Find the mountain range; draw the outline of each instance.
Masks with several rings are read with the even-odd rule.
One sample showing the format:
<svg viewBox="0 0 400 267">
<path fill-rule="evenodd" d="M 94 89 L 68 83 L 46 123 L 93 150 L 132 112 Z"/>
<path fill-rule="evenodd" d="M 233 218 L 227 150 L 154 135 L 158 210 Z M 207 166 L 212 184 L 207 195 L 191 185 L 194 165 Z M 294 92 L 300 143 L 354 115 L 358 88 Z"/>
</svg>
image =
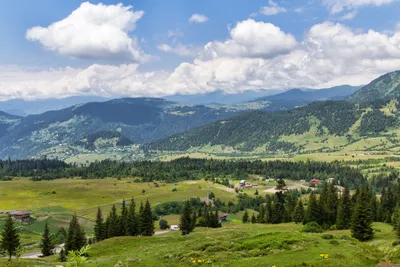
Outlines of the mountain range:
<svg viewBox="0 0 400 267">
<path fill-rule="evenodd" d="M 155 98 L 128 98 L 108 100 L 101 98 L 95 99 L 89 98 L 89 103 L 79 103 L 68 107 L 23 117 L 4 113 L 0 113 L 0 158 L 23 158 L 45 156 L 76 160 L 79 155 L 96 155 L 95 160 L 109 157 L 119 159 L 122 153 L 122 158 L 133 159 L 145 149 L 184 151 L 194 148 L 202 149 L 208 146 L 218 146 L 239 151 L 258 151 L 262 146 L 264 151 L 300 151 L 297 145 L 285 140 L 281 140 L 281 136 L 287 136 L 303 134 L 316 128 L 319 136 L 330 134 L 341 136 L 345 134 L 347 129 L 359 120 L 363 110 L 355 108 L 355 104 L 349 101 L 342 101 L 349 96 L 353 97 L 359 87 L 342 86 L 318 90 L 308 89 L 294 89 L 274 95 L 263 95 L 254 99 L 245 98 L 240 104 L 220 104 L 216 103 L 204 105 L 190 104 Z M 70 101 L 84 101 L 83 97 L 58 101 L 59 107 Z M 194 96 L 180 96 L 181 102 L 188 100 Z M 256 92 L 253 96 L 259 96 L 260 92 Z M 229 103 L 233 101 L 231 96 Z M 344 123 L 343 118 L 348 122 Z"/>
</svg>

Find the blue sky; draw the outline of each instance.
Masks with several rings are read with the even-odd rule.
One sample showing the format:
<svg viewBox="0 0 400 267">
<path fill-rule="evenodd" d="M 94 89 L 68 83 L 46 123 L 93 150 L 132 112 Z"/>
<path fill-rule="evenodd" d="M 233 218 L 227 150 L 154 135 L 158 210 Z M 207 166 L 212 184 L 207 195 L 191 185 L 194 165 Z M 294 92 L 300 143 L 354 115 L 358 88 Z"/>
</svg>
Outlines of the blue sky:
<svg viewBox="0 0 400 267">
<path fill-rule="evenodd" d="M 400 8 L 400 0 L 331 0 L 265 1 L 189 0 L 116 1 L 38 0 L 2 1 L 0 11 L 0 31 L 3 37 L 0 43 L 0 99 L 23 98 L 29 99 L 77 95 L 128 96 L 160 96 L 174 94 L 196 94 L 223 90 L 228 93 L 260 89 L 286 89 L 296 87 L 323 87 L 342 84 L 363 84 L 384 73 L 400 68 L 400 32 L 398 12 Z M 77 33 L 64 27 L 72 24 L 79 27 Z M 205 19 L 199 21 L 188 21 L 195 14 Z M 127 19 L 116 26 L 113 22 L 123 17 Z M 115 17 L 108 17 L 112 9 Z M 68 17 L 74 12 L 80 15 Z M 53 28 L 49 25 L 60 22 Z"/>
</svg>

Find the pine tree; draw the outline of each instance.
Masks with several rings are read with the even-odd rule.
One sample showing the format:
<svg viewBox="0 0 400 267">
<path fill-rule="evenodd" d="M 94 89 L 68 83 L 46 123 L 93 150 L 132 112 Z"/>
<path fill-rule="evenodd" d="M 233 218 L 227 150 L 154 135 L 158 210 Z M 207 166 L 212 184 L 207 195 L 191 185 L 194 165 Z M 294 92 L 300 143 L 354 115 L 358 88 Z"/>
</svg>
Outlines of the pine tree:
<svg viewBox="0 0 400 267">
<path fill-rule="evenodd" d="M 258 215 L 257 218 L 257 222 L 259 223 L 263 223 L 267 222 L 265 220 L 266 215 L 265 212 L 266 214 L 266 209 L 264 205 L 262 203 L 260 206 L 260 210 Z"/>
<path fill-rule="evenodd" d="M 128 211 L 127 209 L 125 200 L 123 200 L 122 205 L 121 215 L 119 218 L 119 236 L 123 236 L 128 235 L 127 231 L 128 219 Z"/>
<path fill-rule="evenodd" d="M 67 234 L 67 238 L 66 240 L 65 247 L 66 251 L 74 251 L 79 250 L 84 246 L 85 246 L 87 242 L 83 228 L 79 225 L 78 219 L 76 215 L 74 215 L 71 220 Z"/>
<path fill-rule="evenodd" d="M 327 220 L 328 225 L 333 225 L 335 224 L 337 219 L 338 201 L 338 197 L 336 188 L 334 184 L 333 183 L 329 183 L 328 190 L 328 196 L 326 210 L 327 210 L 328 222 Z"/>
<path fill-rule="evenodd" d="M 196 211 L 194 211 L 192 216 L 191 223 L 191 229 L 190 233 L 191 232 L 195 229 L 197 220 L 197 215 Z"/>
<path fill-rule="evenodd" d="M 297 204 L 293 215 L 293 221 L 297 224 L 303 222 L 305 214 L 305 212 L 303 204 L 301 199 L 300 199 Z"/>
<path fill-rule="evenodd" d="M 187 235 L 191 232 L 192 226 L 192 209 L 191 205 L 189 201 L 186 201 L 184 207 L 183 212 L 180 218 L 180 226 L 179 226 L 183 235 Z"/>
<path fill-rule="evenodd" d="M 109 215 L 107 219 L 108 219 L 109 223 L 108 224 L 107 234 L 108 238 L 115 237 L 119 235 L 119 221 L 115 205 L 113 205 Z"/>
<path fill-rule="evenodd" d="M 134 236 L 138 235 L 139 231 L 139 222 L 138 217 L 135 210 L 136 209 L 136 205 L 134 200 L 132 197 L 128 212 L 128 218 L 127 227 L 127 231 L 129 236 Z"/>
<path fill-rule="evenodd" d="M 66 257 L 66 253 L 63 247 L 60 252 L 59 259 L 60 262 L 66 262 L 67 258 Z"/>
<path fill-rule="evenodd" d="M 251 219 L 251 223 L 253 224 L 257 223 L 257 220 L 255 215 L 253 212 Z"/>
<path fill-rule="evenodd" d="M 320 209 L 319 204 L 316 198 L 316 196 L 314 192 L 312 192 L 309 197 L 309 199 L 306 211 L 305 218 L 305 223 L 313 222 L 320 223 Z"/>
<path fill-rule="evenodd" d="M 337 215 L 336 225 L 337 229 L 341 230 L 343 229 L 347 229 L 350 227 L 351 217 L 351 203 L 350 192 L 348 188 L 346 187 L 343 192 L 342 196 L 340 199 Z"/>
<path fill-rule="evenodd" d="M 396 224 L 397 222 L 396 229 L 395 228 L 396 232 L 397 239 L 400 239 L 400 211 L 399 214 L 397 217 L 397 221 Z"/>
<path fill-rule="evenodd" d="M 272 207 L 273 212 L 273 216 L 271 222 L 275 224 L 278 224 L 282 222 L 284 217 L 285 211 L 285 192 L 287 191 L 287 187 L 285 182 L 282 178 L 277 180 L 277 185 L 275 189 L 277 191 L 275 194 L 276 201 L 274 203 Z"/>
<path fill-rule="evenodd" d="M 272 201 L 270 196 L 268 194 L 266 197 L 266 205 L 265 216 L 265 220 L 264 218 L 265 223 L 271 223 L 272 217 Z"/>
<path fill-rule="evenodd" d="M 5 222 L 4 229 L 1 235 L 0 244 L 0 250 L 6 252 L 9 257 L 9 261 L 11 261 L 12 256 L 15 256 L 20 246 L 20 240 L 19 235 L 15 227 L 14 228 L 14 223 L 12 218 L 9 214 Z"/>
<path fill-rule="evenodd" d="M 52 243 L 50 236 L 50 232 L 48 227 L 48 223 L 46 222 L 44 230 L 41 241 L 41 251 L 43 256 L 49 256 L 53 254 L 54 245 Z"/>
<path fill-rule="evenodd" d="M 98 208 L 94 230 L 95 234 L 95 238 L 97 242 L 101 241 L 105 239 L 104 230 L 105 232 L 104 226 L 106 225 L 104 225 L 102 213 L 100 208 Z"/>
<path fill-rule="evenodd" d="M 246 209 L 242 218 L 242 222 L 244 223 L 248 223 L 249 221 L 249 215 L 247 210 Z"/>
<path fill-rule="evenodd" d="M 369 197 L 368 188 L 364 186 L 360 191 L 357 199 L 352 218 L 351 227 L 352 236 L 360 241 L 367 241 L 372 239 L 373 237 L 372 220 L 371 201 Z"/>
<path fill-rule="evenodd" d="M 258 196 L 259 194 L 258 190 L 257 188 L 254 194 L 254 195 Z"/>
<path fill-rule="evenodd" d="M 138 235 L 141 235 L 144 230 L 144 225 L 143 227 L 144 223 L 143 221 L 144 215 L 144 206 L 142 200 L 141 202 L 138 215 Z"/>
<path fill-rule="evenodd" d="M 142 214 L 142 219 L 141 217 L 142 225 L 142 236 L 150 236 L 154 235 L 154 223 L 152 211 L 151 206 L 148 200 L 147 200 L 144 207 Z"/>
</svg>

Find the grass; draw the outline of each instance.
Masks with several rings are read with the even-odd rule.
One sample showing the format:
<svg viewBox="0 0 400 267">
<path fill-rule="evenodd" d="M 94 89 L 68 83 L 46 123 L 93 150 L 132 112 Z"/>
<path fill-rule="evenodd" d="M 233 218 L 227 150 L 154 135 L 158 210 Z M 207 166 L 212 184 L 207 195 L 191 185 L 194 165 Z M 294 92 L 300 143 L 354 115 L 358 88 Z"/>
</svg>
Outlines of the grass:
<svg viewBox="0 0 400 267">
<path fill-rule="evenodd" d="M 346 230 L 342 231 L 331 231 L 321 234 L 300 233 L 301 225 L 291 224 L 268 225 L 254 224 L 225 224 L 223 228 L 217 229 L 196 228 L 189 236 L 181 236 L 180 232 L 170 232 L 166 234 L 152 237 L 120 237 L 103 241 L 92 246 L 89 251 L 89 257 L 90 263 L 84 266 L 114 266 L 119 260 L 130 266 L 198 266 L 191 263 L 191 258 L 213 262 L 208 266 L 270 266 L 274 265 L 278 267 L 289 266 L 297 266 L 332 267 L 346 266 L 363 267 L 374 266 L 385 256 L 378 246 L 389 244 L 396 239 L 390 226 L 380 223 L 374 224 L 374 227 L 380 230 L 373 241 L 366 243 L 361 243 L 350 237 L 350 232 Z M 42 266 L 52 266 L 56 264 L 54 257 L 45 258 Z M 334 239 L 325 239 L 321 236 L 327 233 L 332 234 Z M 321 253 L 329 255 L 328 259 L 320 258 Z"/>
</svg>

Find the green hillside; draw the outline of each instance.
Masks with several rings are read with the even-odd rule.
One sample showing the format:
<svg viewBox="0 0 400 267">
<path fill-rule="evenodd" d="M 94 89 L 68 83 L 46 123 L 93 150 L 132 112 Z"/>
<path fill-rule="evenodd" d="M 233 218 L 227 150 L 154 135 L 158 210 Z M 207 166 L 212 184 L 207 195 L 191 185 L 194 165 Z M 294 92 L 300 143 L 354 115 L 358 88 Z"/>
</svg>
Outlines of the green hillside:
<svg viewBox="0 0 400 267">
<path fill-rule="evenodd" d="M 400 71 L 396 71 L 394 72 L 388 73 L 372 81 L 372 82 L 356 92 L 348 98 L 348 100 L 355 103 L 359 103 L 370 102 L 378 100 L 388 100 L 394 98 L 400 98 Z"/>
</svg>

